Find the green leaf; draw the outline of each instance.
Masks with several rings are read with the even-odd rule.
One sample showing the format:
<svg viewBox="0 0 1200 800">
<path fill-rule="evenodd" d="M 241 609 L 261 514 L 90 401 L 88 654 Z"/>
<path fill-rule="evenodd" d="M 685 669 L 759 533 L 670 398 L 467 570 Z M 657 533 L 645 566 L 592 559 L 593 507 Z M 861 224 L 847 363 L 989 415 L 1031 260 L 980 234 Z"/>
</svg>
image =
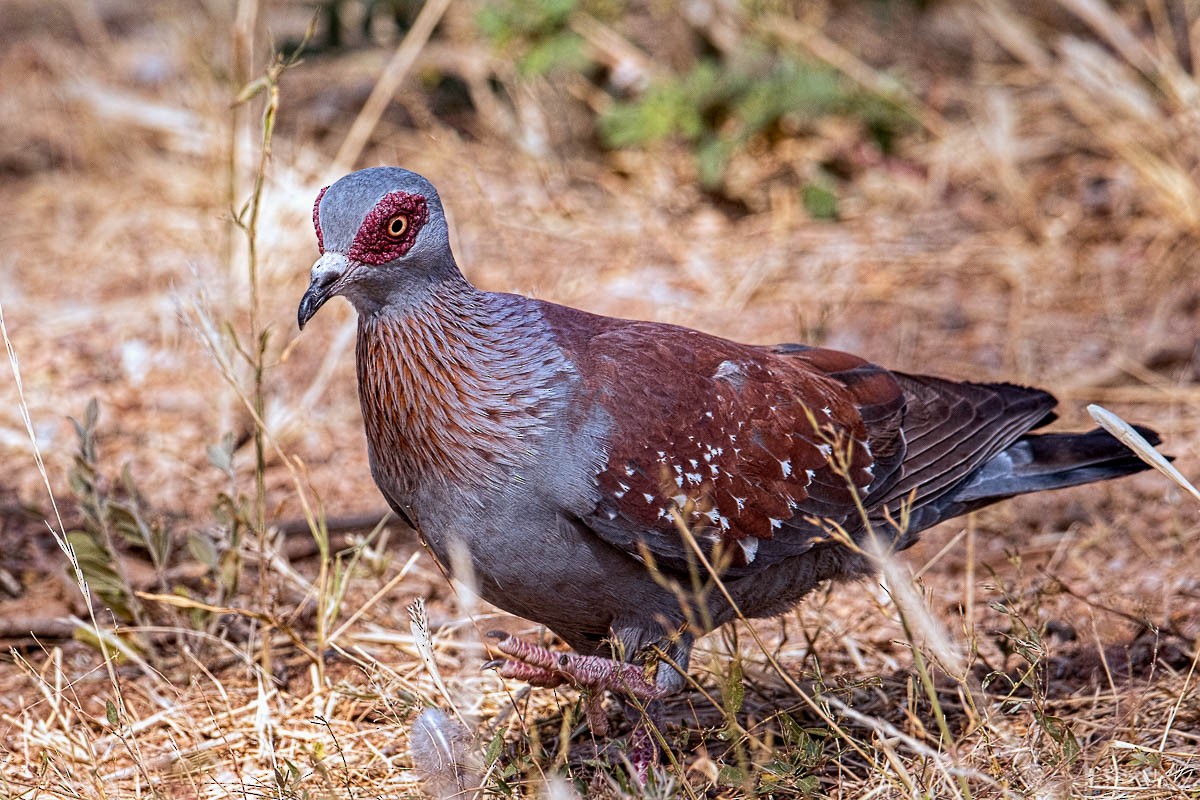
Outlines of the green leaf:
<svg viewBox="0 0 1200 800">
<path fill-rule="evenodd" d="M 838 216 L 837 197 L 831 190 L 819 184 L 809 183 L 802 188 L 802 201 L 805 208 L 812 218 L 817 219 L 835 220 Z"/>
<path fill-rule="evenodd" d="M 187 552 L 192 554 L 192 557 L 211 570 L 217 569 L 217 548 L 209 537 L 192 530 L 187 536 Z"/>
<path fill-rule="evenodd" d="M 742 707 L 744 700 L 744 680 L 741 657 L 735 654 L 729 668 L 723 689 L 723 697 L 725 709 L 728 716 L 732 718 Z"/>
<path fill-rule="evenodd" d="M 220 445 L 207 445 L 206 451 L 209 463 L 220 471 L 227 473 L 232 472 L 232 460 L 231 453 Z"/>
<path fill-rule="evenodd" d="M 532 46 L 526 54 L 519 60 L 517 65 L 520 72 L 527 76 L 540 76 L 555 70 L 582 70 L 588 63 L 583 46 L 583 41 L 576 33 L 565 31 L 547 38 Z"/>
<path fill-rule="evenodd" d="M 247 102 L 268 88 L 270 84 L 269 80 L 266 76 L 255 79 L 243 86 L 236 96 L 233 105 L 240 105 Z"/>
<path fill-rule="evenodd" d="M 110 700 L 106 700 L 105 704 L 106 710 L 106 718 L 109 724 L 114 728 L 119 727 L 119 715 L 116 705 Z"/>
</svg>

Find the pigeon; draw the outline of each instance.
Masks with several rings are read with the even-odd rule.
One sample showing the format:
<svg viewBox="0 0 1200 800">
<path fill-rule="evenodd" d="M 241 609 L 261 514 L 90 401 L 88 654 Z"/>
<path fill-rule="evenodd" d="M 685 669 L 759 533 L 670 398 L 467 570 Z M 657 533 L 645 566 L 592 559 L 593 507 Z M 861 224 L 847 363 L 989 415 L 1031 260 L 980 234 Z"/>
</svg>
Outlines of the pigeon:
<svg viewBox="0 0 1200 800">
<path fill-rule="evenodd" d="M 543 686 L 575 685 L 597 697 L 609 689 L 645 705 L 683 689 L 694 640 L 738 616 L 760 618 L 783 614 L 824 581 L 858 579 L 874 571 L 867 540 L 900 551 L 930 526 L 1016 495 L 1089 483 L 1140 472 L 1146 465 L 1107 432 L 1033 433 L 1054 419 L 1055 398 L 1043 390 L 1005 383 L 962 382 L 886 369 L 849 353 L 798 344 L 747 345 L 676 325 L 606 317 L 524 296 L 482 291 L 463 278 L 451 250 L 446 219 L 436 188 L 422 176 L 398 167 L 375 167 L 351 173 L 319 192 L 312 215 L 320 252 L 297 313 L 301 329 L 332 296 L 343 295 L 358 312 L 356 356 L 358 387 L 373 479 L 395 513 L 414 528 L 444 569 L 467 559 L 479 592 L 491 604 L 552 629 L 574 652 L 557 651 L 510 636 L 499 642 L 502 675 Z M 604 731 L 604 714 L 593 704 L 586 709 L 594 730 Z"/>
</svg>

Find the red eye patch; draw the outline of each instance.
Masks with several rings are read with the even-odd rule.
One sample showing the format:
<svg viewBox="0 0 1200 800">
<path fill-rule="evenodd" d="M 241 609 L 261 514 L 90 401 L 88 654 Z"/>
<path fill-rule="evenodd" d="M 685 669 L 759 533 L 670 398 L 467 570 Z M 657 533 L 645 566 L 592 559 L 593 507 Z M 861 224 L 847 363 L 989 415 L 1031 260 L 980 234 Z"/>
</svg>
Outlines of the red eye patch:
<svg viewBox="0 0 1200 800">
<path fill-rule="evenodd" d="M 329 187 L 328 185 L 320 190 L 313 207 L 312 216 L 320 253 L 324 254 L 323 236 L 320 223 L 319 214 L 320 203 Z"/>
<path fill-rule="evenodd" d="M 424 196 L 397 191 L 384 196 L 368 214 L 361 225 L 348 254 L 351 260 L 370 265 L 381 265 L 399 258 L 410 250 L 421 228 L 428 221 L 428 208 Z M 407 218 L 407 225 L 399 236 L 389 235 L 389 228 L 396 231 L 399 226 L 390 226 L 391 221 L 400 214 Z"/>
</svg>

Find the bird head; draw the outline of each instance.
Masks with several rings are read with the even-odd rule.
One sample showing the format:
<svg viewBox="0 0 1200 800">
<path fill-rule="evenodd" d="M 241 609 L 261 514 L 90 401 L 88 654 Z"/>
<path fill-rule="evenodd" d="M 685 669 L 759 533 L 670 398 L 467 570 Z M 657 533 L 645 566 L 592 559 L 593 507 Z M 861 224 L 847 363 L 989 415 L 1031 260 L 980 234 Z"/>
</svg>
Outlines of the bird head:
<svg viewBox="0 0 1200 800">
<path fill-rule="evenodd" d="M 309 286 L 298 307 L 298 324 L 301 329 L 328 299 L 339 294 L 350 300 L 360 315 L 369 316 L 389 308 L 402 308 L 418 299 L 438 283 L 459 274 L 449 247 L 447 224 L 437 191 L 429 181 L 415 173 L 395 167 L 375 167 L 351 173 L 321 191 L 314 205 L 313 220 L 321 255 L 311 269 Z"/>
</svg>

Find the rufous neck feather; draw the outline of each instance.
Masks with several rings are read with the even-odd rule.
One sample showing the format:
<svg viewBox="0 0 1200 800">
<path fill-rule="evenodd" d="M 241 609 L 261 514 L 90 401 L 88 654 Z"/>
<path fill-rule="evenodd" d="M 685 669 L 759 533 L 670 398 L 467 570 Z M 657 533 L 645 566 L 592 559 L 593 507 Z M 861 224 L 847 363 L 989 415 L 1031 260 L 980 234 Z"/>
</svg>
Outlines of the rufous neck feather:
<svg viewBox="0 0 1200 800">
<path fill-rule="evenodd" d="M 505 479 L 537 446 L 538 436 L 563 403 L 555 376 L 567 366 L 543 319 L 518 297 L 480 292 L 462 280 L 442 283 L 423 301 L 409 306 L 401 313 L 381 313 L 360 319 L 357 349 L 360 397 L 367 434 L 377 464 L 410 492 L 423 480 L 437 480 L 468 489 Z"/>
</svg>

